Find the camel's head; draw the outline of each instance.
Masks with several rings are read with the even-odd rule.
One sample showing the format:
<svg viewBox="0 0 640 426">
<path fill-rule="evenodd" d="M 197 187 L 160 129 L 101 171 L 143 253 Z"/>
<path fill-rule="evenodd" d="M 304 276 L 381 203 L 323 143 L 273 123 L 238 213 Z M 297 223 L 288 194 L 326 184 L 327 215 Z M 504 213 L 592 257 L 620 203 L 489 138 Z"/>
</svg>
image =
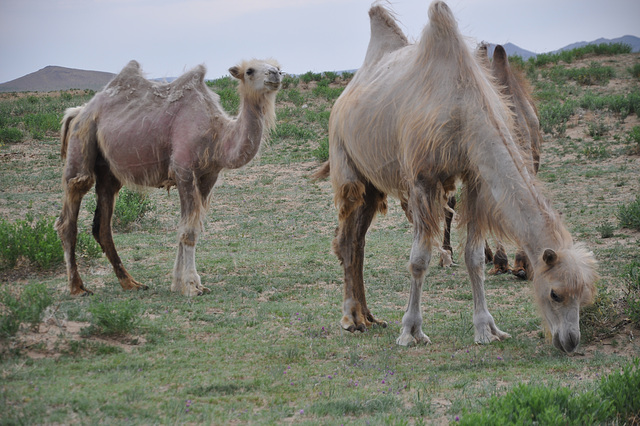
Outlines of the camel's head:
<svg viewBox="0 0 640 426">
<path fill-rule="evenodd" d="M 557 250 L 546 249 L 538 260 L 534 274 L 533 283 L 537 301 L 555 347 L 566 353 L 574 352 L 580 341 L 579 315 L 581 307 L 592 303 L 596 293 L 595 282 L 598 278 L 596 270 L 596 262 L 592 253 L 578 245 L 570 248 Z"/>
<path fill-rule="evenodd" d="M 255 95 L 261 95 L 278 91 L 280 88 L 283 74 L 278 63 L 274 60 L 255 60 L 245 61 L 240 64 L 229 69 L 230 74 L 241 82 L 242 90 Z"/>
</svg>

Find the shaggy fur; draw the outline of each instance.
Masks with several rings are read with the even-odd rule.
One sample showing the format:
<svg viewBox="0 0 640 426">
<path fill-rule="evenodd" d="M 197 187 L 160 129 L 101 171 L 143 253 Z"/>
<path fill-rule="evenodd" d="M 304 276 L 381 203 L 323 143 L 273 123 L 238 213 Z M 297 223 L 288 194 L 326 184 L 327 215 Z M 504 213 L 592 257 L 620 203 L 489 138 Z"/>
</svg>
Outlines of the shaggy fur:
<svg viewBox="0 0 640 426">
<path fill-rule="evenodd" d="M 569 353 L 576 349 L 577 306 L 565 301 L 582 299 L 582 294 L 593 290 L 594 273 L 591 253 L 580 253 L 586 260 L 581 262 L 562 253 L 574 250 L 573 242 L 557 214 L 542 195 L 518 144 L 511 104 L 484 63 L 469 51 L 448 5 L 436 0 L 429 8 L 429 22 L 417 44 L 407 44 L 392 16 L 385 8 L 377 4 L 370 9 L 371 39 L 364 63 L 333 107 L 329 125 L 329 166 L 323 166 L 315 176 L 330 175 L 339 214 L 339 222 L 333 247 L 345 270 L 342 327 L 348 331 L 363 330 L 372 324 L 385 324 L 373 317 L 366 304 L 362 274 L 365 236 L 372 219 L 385 206 L 387 193 L 399 198 L 414 228 L 414 240 L 410 256 L 411 290 L 398 344 L 405 345 L 430 341 L 422 331 L 421 292 L 432 249 L 440 233 L 446 203 L 459 180 L 464 184 L 459 222 L 468 229 L 464 255 L 473 289 L 475 341 L 483 343 L 510 337 L 497 328 L 486 304 L 484 289 L 484 236 L 489 233 L 521 244 L 537 270 L 543 268 L 542 254 L 547 248 L 558 254 L 557 271 L 576 268 L 589 270 L 582 275 L 570 274 L 571 282 L 548 280 L 541 276 L 533 285 L 548 299 L 537 298 L 543 311 L 572 312 L 567 321 L 546 317 L 559 334 L 557 347 Z M 551 298 L 552 290 L 566 292 L 567 298 L 562 305 Z"/>
<path fill-rule="evenodd" d="M 238 117 L 229 117 L 221 107 L 218 96 L 204 84 L 205 66 L 198 66 L 169 84 L 157 83 L 145 79 L 137 62 L 132 61 L 100 92 L 86 105 L 68 110 L 62 121 L 61 140 L 62 158 L 66 160 L 63 182 L 65 192 L 62 211 L 56 225 L 64 247 L 71 294 L 89 294 L 78 273 L 75 255 L 78 211 L 82 197 L 95 183 L 97 202 L 92 233 L 112 264 L 123 289 L 146 288 L 131 277 L 122 264 L 113 243 L 111 225 L 115 197 L 124 183 L 136 187 L 177 188 L 180 196 L 181 216 L 177 257 L 174 265 L 172 290 L 187 295 L 201 294 L 209 290 L 202 286 L 195 267 L 195 248 L 209 201 L 210 192 L 221 170 L 241 167 L 253 158 L 275 122 L 275 97 L 281 81 L 280 67 L 274 60 L 262 61 L 252 60 L 230 68 L 230 74 L 239 80 L 238 90 L 241 100 Z"/>
</svg>

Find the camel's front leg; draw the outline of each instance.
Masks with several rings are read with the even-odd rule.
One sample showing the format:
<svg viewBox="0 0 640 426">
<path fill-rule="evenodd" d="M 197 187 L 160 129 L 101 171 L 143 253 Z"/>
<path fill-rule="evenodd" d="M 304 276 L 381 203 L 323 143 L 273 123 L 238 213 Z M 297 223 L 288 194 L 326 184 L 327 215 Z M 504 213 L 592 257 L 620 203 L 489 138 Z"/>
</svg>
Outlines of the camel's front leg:
<svg viewBox="0 0 640 426">
<path fill-rule="evenodd" d="M 411 251 L 409 268 L 412 276 L 411 281 L 411 286 L 408 306 L 402 320 L 402 330 L 401 334 L 396 341 L 397 345 L 408 346 L 420 343 L 430 343 L 430 339 L 422 330 L 421 296 L 422 288 L 431 257 L 431 245 L 416 231 Z"/>
<path fill-rule="evenodd" d="M 211 292 L 208 288 L 203 286 L 199 275 L 196 270 L 195 256 L 197 239 L 202 228 L 202 217 L 206 212 L 208 196 L 217 179 L 217 173 L 206 174 L 197 179 L 185 169 L 185 173 L 176 176 L 181 208 L 181 220 L 179 230 L 179 240 L 177 253 L 173 271 L 173 279 L 170 291 L 182 293 L 187 296 L 194 296 Z"/>
<path fill-rule="evenodd" d="M 472 286 L 474 305 L 473 320 L 475 331 L 474 342 L 482 344 L 486 344 L 498 340 L 503 340 L 511 337 L 509 334 L 501 331 L 497 327 L 492 316 L 488 310 L 485 296 L 484 283 L 484 243 L 482 237 L 477 234 L 475 224 L 470 223 L 468 227 L 467 243 L 465 249 L 465 259 Z"/>
</svg>

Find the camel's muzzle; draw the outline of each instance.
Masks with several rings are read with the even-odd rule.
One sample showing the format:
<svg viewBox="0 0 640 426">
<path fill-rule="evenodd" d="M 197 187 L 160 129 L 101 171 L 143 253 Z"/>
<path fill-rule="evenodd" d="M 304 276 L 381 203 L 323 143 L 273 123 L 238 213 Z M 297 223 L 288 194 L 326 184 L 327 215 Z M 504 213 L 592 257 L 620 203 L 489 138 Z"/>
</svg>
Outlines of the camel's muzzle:
<svg viewBox="0 0 640 426">
<path fill-rule="evenodd" d="M 574 352 L 577 348 L 580 342 L 580 333 L 572 332 L 570 331 L 566 333 L 557 332 L 553 337 L 553 345 L 558 349 L 565 353 L 570 354 Z"/>
</svg>

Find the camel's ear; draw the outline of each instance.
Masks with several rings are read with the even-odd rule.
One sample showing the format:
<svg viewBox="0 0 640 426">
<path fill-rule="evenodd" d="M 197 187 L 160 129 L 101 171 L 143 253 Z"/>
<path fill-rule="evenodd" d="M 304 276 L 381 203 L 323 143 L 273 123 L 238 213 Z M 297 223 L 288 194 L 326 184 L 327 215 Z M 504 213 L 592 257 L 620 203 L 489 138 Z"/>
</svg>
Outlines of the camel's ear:
<svg viewBox="0 0 640 426">
<path fill-rule="evenodd" d="M 234 67 L 229 68 L 229 71 L 232 76 L 237 79 L 242 80 L 243 80 L 244 76 L 238 66 L 234 66 Z"/>
<path fill-rule="evenodd" d="M 551 249 L 546 249 L 543 254 L 543 261 L 550 267 L 555 265 L 558 259 L 558 257 L 555 251 Z"/>
</svg>

